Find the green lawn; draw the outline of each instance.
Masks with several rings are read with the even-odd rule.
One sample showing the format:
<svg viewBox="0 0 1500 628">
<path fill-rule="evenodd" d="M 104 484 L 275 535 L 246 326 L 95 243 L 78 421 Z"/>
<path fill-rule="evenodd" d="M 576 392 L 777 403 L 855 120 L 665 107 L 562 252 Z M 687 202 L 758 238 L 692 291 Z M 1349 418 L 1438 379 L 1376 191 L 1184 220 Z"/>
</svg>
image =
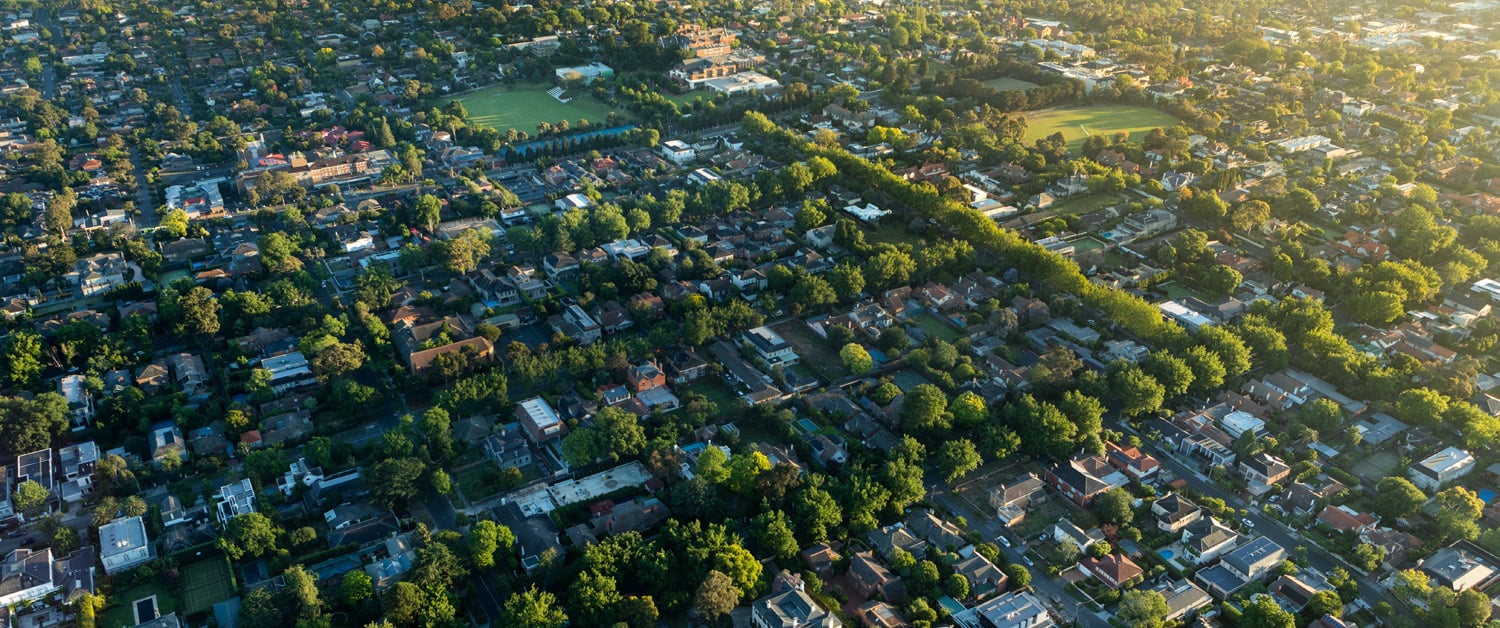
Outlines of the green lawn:
<svg viewBox="0 0 1500 628">
<path fill-rule="evenodd" d="M 1132 140 L 1138 140 L 1153 128 L 1166 128 L 1177 124 L 1178 118 L 1151 108 L 1123 105 L 1095 105 L 1062 107 L 1026 113 L 1027 129 L 1025 140 L 1028 143 L 1061 131 L 1068 140 L 1069 150 L 1075 153 L 1079 151 L 1088 136 L 1092 134 L 1103 134 L 1110 136 L 1121 131 L 1129 132 Z"/>
<path fill-rule="evenodd" d="M 944 322 L 931 313 L 925 313 L 916 317 L 915 321 L 918 327 L 932 336 L 947 342 L 952 342 L 962 337 L 962 333 L 955 328 L 951 323 Z"/>
<path fill-rule="evenodd" d="M 235 590 L 228 564 L 222 556 L 215 557 L 187 565 L 181 568 L 182 579 L 181 586 L 185 614 L 193 614 L 210 610 L 214 604 L 233 597 Z"/>
<path fill-rule="evenodd" d="M 550 85 L 538 84 L 522 86 L 498 85 L 461 95 L 457 98 L 469 112 L 472 121 L 503 131 L 512 128 L 534 134 L 540 122 L 556 123 L 565 120 L 575 125 L 582 118 L 594 123 L 604 121 L 613 108 L 596 100 L 591 96 L 581 96 L 567 103 L 560 102 L 547 93 Z M 623 110 L 617 110 L 621 117 L 629 114 Z"/>
<path fill-rule="evenodd" d="M 1101 194 L 1069 198 L 1055 203 L 1049 210 L 1060 216 L 1088 214 L 1111 206 L 1120 205 L 1127 201 L 1123 196 L 1110 194 Z"/>
<path fill-rule="evenodd" d="M 174 612 L 185 613 L 177 585 L 165 583 L 159 579 L 122 591 L 116 591 L 107 599 L 108 605 L 98 616 L 98 625 L 102 628 L 127 628 L 139 624 L 135 621 L 134 606 L 136 601 L 155 595 L 157 611 L 161 616 Z"/>
<path fill-rule="evenodd" d="M 1039 85 L 1028 81 L 1007 77 L 1002 77 L 985 81 L 982 83 L 986 86 L 999 91 L 1018 91 L 1038 87 Z"/>
</svg>

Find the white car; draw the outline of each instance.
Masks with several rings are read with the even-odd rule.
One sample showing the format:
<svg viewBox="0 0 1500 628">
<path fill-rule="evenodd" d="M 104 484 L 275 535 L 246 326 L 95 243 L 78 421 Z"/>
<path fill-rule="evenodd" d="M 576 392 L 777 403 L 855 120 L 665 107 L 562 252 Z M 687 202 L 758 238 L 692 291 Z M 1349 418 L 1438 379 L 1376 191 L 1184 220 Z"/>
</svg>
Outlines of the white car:
<svg viewBox="0 0 1500 628">
<path fill-rule="evenodd" d="M 1004 546 L 1008 548 L 1012 547 L 1011 542 L 1007 538 L 1003 536 L 999 536 L 996 540 Z"/>
<path fill-rule="evenodd" d="M 1247 518 L 1243 518 L 1242 523 L 1248 528 L 1254 528 L 1255 526 L 1254 522 Z"/>
</svg>

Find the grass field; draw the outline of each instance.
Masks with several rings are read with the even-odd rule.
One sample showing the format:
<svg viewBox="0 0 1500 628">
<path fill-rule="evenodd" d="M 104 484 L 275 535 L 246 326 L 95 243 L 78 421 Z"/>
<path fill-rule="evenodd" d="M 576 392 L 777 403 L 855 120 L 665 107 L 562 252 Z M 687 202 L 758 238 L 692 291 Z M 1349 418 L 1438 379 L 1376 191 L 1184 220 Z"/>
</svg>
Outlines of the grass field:
<svg viewBox="0 0 1500 628">
<path fill-rule="evenodd" d="M 1020 91 L 1040 86 L 1028 81 L 1007 77 L 1002 77 L 985 81 L 982 83 L 985 85 L 999 91 Z"/>
<path fill-rule="evenodd" d="M 512 128 L 534 134 L 540 122 L 556 123 L 565 120 L 575 124 L 581 119 L 586 119 L 592 123 L 604 121 L 613 109 L 589 96 L 583 96 L 566 103 L 560 102 L 546 93 L 550 86 L 540 84 L 527 86 L 496 85 L 462 95 L 457 98 L 469 112 L 471 120 L 502 131 Z M 627 111 L 619 110 L 619 115 L 626 116 Z"/>
<path fill-rule="evenodd" d="M 1059 216 L 1076 215 L 1091 213 L 1111 206 L 1124 204 L 1128 199 L 1120 195 L 1104 194 L 1073 197 L 1057 202 L 1048 210 Z"/>
<path fill-rule="evenodd" d="M 222 557 L 216 557 L 187 565 L 182 568 L 182 578 L 181 582 L 184 613 L 189 614 L 210 610 L 212 606 L 233 596 L 234 590 L 228 565 Z"/>
<path fill-rule="evenodd" d="M 934 337 L 951 343 L 964 335 L 951 324 L 941 320 L 936 316 L 930 313 L 924 313 L 916 317 L 916 323 L 921 329 Z"/>
<path fill-rule="evenodd" d="M 1154 109 L 1125 105 L 1096 105 L 1052 108 L 1026 114 L 1027 130 L 1025 141 L 1029 143 L 1060 131 L 1067 139 L 1070 152 L 1077 153 L 1090 134 L 1102 134 L 1109 136 L 1121 131 L 1129 132 L 1132 140 L 1138 140 L 1153 128 L 1165 128 L 1175 125 L 1178 121 L 1175 117 Z"/>
<path fill-rule="evenodd" d="M 160 615 L 176 612 L 184 612 L 179 592 L 176 587 L 160 581 L 153 581 L 122 591 L 116 591 L 108 599 L 108 605 L 98 616 L 98 625 L 102 628 L 126 628 L 137 625 L 134 609 L 135 602 L 155 595 L 157 610 Z"/>
</svg>

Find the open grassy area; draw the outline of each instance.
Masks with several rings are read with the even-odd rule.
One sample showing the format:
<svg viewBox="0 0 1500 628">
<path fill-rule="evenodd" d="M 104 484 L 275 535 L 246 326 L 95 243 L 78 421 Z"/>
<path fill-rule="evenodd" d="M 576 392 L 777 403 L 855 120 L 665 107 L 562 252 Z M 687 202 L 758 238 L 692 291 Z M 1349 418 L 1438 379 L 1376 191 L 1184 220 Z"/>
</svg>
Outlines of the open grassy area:
<svg viewBox="0 0 1500 628">
<path fill-rule="evenodd" d="M 844 365 L 838 351 L 828 346 L 827 341 L 819 336 L 805 324 L 797 319 L 772 328 L 792 346 L 801 359 L 801 363 L 811 367 L 824 381 L 836 381 L 849 375 L 849 371 Z"/>
<path fill-rule="evenodd" d="M 1060 216 L 1088 214 L 1105 208 L 1125 203 L 1126 199 L 1122 196 L 1111 194 L 1096 194 L 1069 198 L 1055 203 L 1049 210 Z"/>
<path fill-rule="evenodd" d="M 581 96 L 567 103 L 561 103 L 546 92 L 552 86 L 543 84 L 521 86 L 497 85 L 464 94 L 457 98 L 470 113 L 471 120 L 503 131 L 512 128 L 534 134 L 540 122 L 556 123 L 565 120 L 576 124 L 581 118 L 593 122 L 604 121 L 613 108 L 588 96 Z M 623 110 L 617 110 L 619 116 L 629 115 Z"/>
<path fill-rule="evenodd" d="M 116 591 L 107 599 L 108 605 L 98 616 L 98 625 L 102 628 L 126 628 L 137 625 L 134 611 L 135 601 L 155 596 L 157 612 L 162 616 L 174 612 L 185 613 L 178 586 L 157 579 L 123 591 Z"/>
<path fill-rule="evenodd" d="M 951 324 L 941 320 L 931 313 L 923 313 L 915 318 L 916 325 L 932 336 L 951 343 L 964 335 Z"/>
<path fill-rule="evenodd" d="M 1052 108 L 1026 114 L 1027 130 L 1025 141 L 1029 143 L 1060 131 L 1067 139 L 1070 152 L 1078 153 L 1089 134 L 1101 134 L 1111 136 L 1120 131 L 1128 132 L 1133 140 L 1138 140 L 1153 128 L 1165 128 L 1175 125 L 1178 121 L 1175 117 L 1154 109 L 1127 105 L 1096 105 Z"/>
<path fill-rule="evenodd" d="M 1020 91 L 1040 86 L 1028 81 L 1007 77 L 985 80 L 983 84 L 996 90 L 1001 91 Z"/>
</svg>

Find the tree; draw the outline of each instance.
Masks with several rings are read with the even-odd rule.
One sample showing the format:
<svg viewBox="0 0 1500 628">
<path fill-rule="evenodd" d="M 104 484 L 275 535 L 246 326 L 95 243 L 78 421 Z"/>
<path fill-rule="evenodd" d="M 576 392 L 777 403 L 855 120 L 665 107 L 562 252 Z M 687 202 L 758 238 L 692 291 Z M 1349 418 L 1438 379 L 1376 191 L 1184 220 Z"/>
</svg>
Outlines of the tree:
<svg viewBox="0 0 1500 628">
<path fill-rule="evenodd" d="M 1477 589 L 1469 589 L 1459 594 L 1454 606 L 1457 610 L 1460 625 L 1468 627 L 1484 625 L 1491 618 L 1491 603 L 1490 598 Z"/>
<path fill-rule="evenodd" d="M 381 598 L 385 617 L 397 624 L 403 626 L 415 624 L 421 608 L 425 602 L 425 595 L 419 586 L 410 582 L 398 582 L 389 591 L 382 593 Z M 528 624 L 522 623 L 501 624 L 514 628 L 520 628 Z M 502 616 L 502 621 L 508 616 Z M 557 626 L 561 625 L 560 621 Z"/>
<path fill-rule="evenodd" d="M 1396 412 L 1397 418 L 1409 424 L 1418 425 L 1436 425 L 1440 417 L 1448 411 L 1449 399 L 1440 393 L 1428 388 L 1412 388 L 1402 392 L 1397 399 Z"/>
<path fill-rule="evenodd" d="M 1387 521 L 1393 521 L 1414 512 L 1427 501 L 1427 496 L 1405 477 L 1391 476 L 1383 479 L 1376 485 L 1376 493 L 1371 505 L 1373 511 Z"/>
<path fill-rule="evenodd" d="M 854 299 L 862 292 L 865 286 L 865 277 L 860 267 L 846 260 L 833 268 L 829 274 L 829 282 L 832 286 L 839 299 L 847 301 Z M 899 327 L 891 326 L 887 330 L 895 329 L 899 331 Z"/>
<path fill-rule="evenodd" d="M 1245 605 L 1237 628 L 1295 628 L 1296 619 L 1293 614 L 1282 609 L 1272 597 L 1263 595 L 1257 596 Z"/>
<path fill-rule="evenodd" d="M 1271 208 L 1266 202 L 1259 200 L 1253 200 L 1241 204 L 1230 213 L 1230 222 L 1236 230 L 1243 232 L 1250 232 L 1258 228 L 1270 218 Z"/>
<path fill-rule="evenodd" d="M 868 282 L 878 289 L 887 289 L 907 284 L 911 275 L 916 269 L 915 263 L 911 256 L 903 252 L 894 250 L 888 250 L 870 258 L 865 264 L 863 273 Z"/>
<path fill-rule="evenodd" d="M 949 596 L 955 599 L 966 599 L 969 595 L 971 588 L 967 577 L 962 574 L 954 573 L 949 575 L 945 581 L 944 590 Z"/>
<path fill-rule="evenodd" d="M 946 481 L 950 483 L 977 469 L 983 462 L 982 457 L 973 443 L 966 438 L 945 441 L 938 449 L 935 461 L 939 470 L 944 473 Z"/>
<path fill-rule="evenodd" d="M 447 242 L 444 250 L 445 266 L 448 270 L 460 274 L 466 274 L 478 268 L 479 264 L 490 254 L 492 237 L 489 231 L 485 229 L 467 229 Z"/>
<path fill-rule="evenodd" d="M 354 570 L 345 575 L 341 581 L 338 591 L 338 599 L 345 607 L 351 609 L 360 607 L 363 603 L 372 598 L 374 592 L 373 581 L 368 574 L 360 570 Z"/>
<path fill-rule="evenodd" d="M 309 362 L 312 369 L 318 376 L 319 380 L 324 382 L 343 377 L 359 369 L 364 363 L 366 357 L 361 345 L 357 341 L 353 343 L 336 342 L 318 351 Z"/>
<path fill-rule="evenodd" d="M 793 504 L 795 519 L 801 526 L 802 538 L 814 543 L 826 541 L 829 537 L 831 529 L 842 523 L 843 514 L 837 502 L 829 492 L 817 486 L 807 485 L 797 495 Z"/>
<path fill-rule="evenodd" d="M 1161 593 L 1153 590 L 1136 589 L 1124 593 L 1121 597 L 1115 616 L 1129 628 L 1159 628 L 1164 624 L 1164 620 L 1171 611 Z"/>
<path fill-rule="evenodd" d="M 949 403 L 948 410 L 956 425 L 963 428 L 972 429 L 979 427 L 989 419 L 989 413 L 983 397 L 972 391 L 965 391 L 952 399 Z"/>
<path fill-rule="evenodd" d="M 193 334 L 205 337 L 211 337 L 217 334 L 220 328 L 218 316 L 220 306 L 212 291 L 202 286 L 197 286 L 180 296 L 177 302 L 181 317 L 178 330 L 185 334 Z"/>
<path fill-rule="evenodd" d="M 782 510 L 768 510 L 755 517 L 752 523 L 751 534 L 756 543 L 763 551 L 768 552 L 780 560 L 789 560 L 796 556 L 800 548 L 794 535 L 789 519 Z"/>
<path fill-rule="evenodd" d="M 468 572 L 459 558 L 447 545 L 441 542 L 430 542 L 417 549 L 411 569 L 407 575 L 407 579 L 417 584 L 425 590 L 445 590 L 451 587 L 454 582 L 466 576 Z"/>
<path fill-rule="evenodd" d="M 1031 579 L 1031 572 L 1024 565 L 1016 564 L 1006 565 L 1004 570 L 1011 585 L 1018 589 L 1023 589 L 1029 586 Z"/>
<path fill-rule="evenodd" d="M 635 456 L 643 450 L 647 442 L 644 430 L 636 415 L 614 407 L 605 407 L 593 417 L 593 426 L 580 427 L 564 438 L 563 445 L 564 454 L 570 464 L 583 465 L 602 459 L 614 461 Z"/>
<path fill-rule="evenodd" d="M 29 516 L 34 516 L 40 513 L 46 506 L 51 497 L 50 491 L 38 482 L 29 479 L 18 484 L 12 499 L 16 509 Z"/>
<path fill-rule="evenodd" d="M 218 547 L 233 560 L 239 560 L 245 557 L 258 557 L 276 549 L 276 527 L 270 519 L 256 511 L 231 518 L 225 525 L 225 529 L 218 539 Z"/>
<path fill-rule="evenodd" d="M 1112 367 L 1109 379 L 1111 392 L 1121 407 L 1121 415 L 1128 417 L 1133 417 L 1150 412 L 1154 412 L 1161 408 L 1165 397 L 1165 387 L 1156 379 L 1142 370 L 1139 366 L 1124 361 Z"/>
<path fill-rule="evenodd" d="M 951 418 L 947 411 L 948 401 L 946 394 L 933 384 L 919 384 L 906 394 L 900 414 L 903 428 L 909 432 L 918 433 L 941 433 L 951 428 Z"/>
<path fill-rule="evenodd" d="M 1132 499 L 1129 493 L 1121 488 L 1114 488 L 1095 497 L 1092 507 L 1093 512 L 1102 522 L 1118 526 L 1125 526 L 1132 522 L 1134 514 L 1132 508 Z"/>
<path fill-rule="evenodd" d="M 1475 492 L 1460 486 L 1454 486 L 1439 492 L 1434 496 L 1439 508 L 1436 518 L 1437 529 L 1447 539 L 1474 540 L 1478 535 L 1478 527 L 1476 522 L 1485 504 Z"/>
<path fill-rule="evenodd" d="M 77 197 L 71 187 L 64 186 L 59 192 L 55 194 L 47 205 L 44 219 L 47 229 L 57 233 L 60 237 L 65 237 L 68 230 L 72 228 L 73 222 L 72 212 L 77 202 Z"/>
<path fill-rule="evenodd" d="M 1227 371 L 1218 355 L 1201 346 L 1193 346 L 1183 353 L 1183 359 L 1192 370 L 1194 375 L 1192 384 L 1189 388 L 1190 393 L 1200 396 L 1206 396 L 1217 392 L 1224 384 Z"/>
<path fill-rule="evenodd" d="M 471 563 L 475 569 L 487 569 L 495 565 L 495 554 L 498 549 L 498 526 L 494 521 L 482 520 L 472 525 L 468 535 L 468 545 Z"/>
<path fill-rule="evenodd" d="M 371 484 L 374 495 L 382 503 L 391 508 L 406 503 L 415 498 L 418 492 L 418 481 L 426 470 L 426 465 L 421 461 L 414 458 L 391 458 L 375 464 L 371 469 Z"/>
<path fill-rule="evenodd" d="M 1182 359 L 1165 350 L 1160 350 L 1151 354 L 1142 363 L 1142 368 L 1161 385 L 1167 398 L 1176 399 L 1186 394 L 1194 379 L 1192 368 Z"/>
<path fill-rule="evenodd" d="M 300 565 L 295 565 L 284 571 L 283 576 L 286 586 L 284 593 L 291 606 L 291 609 L 299 619 L 311 619 L 317 617 L 321 612 L 321 602 L 315 576 Z"/>
<path fill-rule="evenodd" d="M 723 573 L 716 570 L 710 570 L 697 589 L 694 599 L 694 607 L 699 613 L 711 622 L 716 622 L 718 618 L 728 613 L 739 603 L 740 592 L 731 579 Z"/>
<path fill-rule="evenodd" d="M 37 383 L 44 369 L 43 359 L 44 351 L 43 339 L 38 333 L 23 329 L 12 332 L 5 346 L 5 352 L 0 362 L 4 365 L 10 382 L 18 387 L 29 389 Z"/>
<path fill-rule="evenodd" d="M 844 345 L 840 351 L 840 356 L 844 365 L 854 375 L 862 375 L 868 373 L 873 367 L 873 359 L 866 349 L 858 343 L 851 342 Z"/>
<path fill-rule="evenodd" d="M 430 233 L 434 233 L 437 226 L 441 221 L 441 214 L 442 204 L 436 196 L 429 194 L 423 194 L 417 198 L 413 206 L 414 215 L 418 223 Z"/>
<path fill-rule="evenodd" d="M 1344 603 L 1335 591 L 1318 591 L 1309 601 L 1304 610 L 1311 617 L 1322 617 L 1326 615 L 1342 617 Z"/>
</svg>

